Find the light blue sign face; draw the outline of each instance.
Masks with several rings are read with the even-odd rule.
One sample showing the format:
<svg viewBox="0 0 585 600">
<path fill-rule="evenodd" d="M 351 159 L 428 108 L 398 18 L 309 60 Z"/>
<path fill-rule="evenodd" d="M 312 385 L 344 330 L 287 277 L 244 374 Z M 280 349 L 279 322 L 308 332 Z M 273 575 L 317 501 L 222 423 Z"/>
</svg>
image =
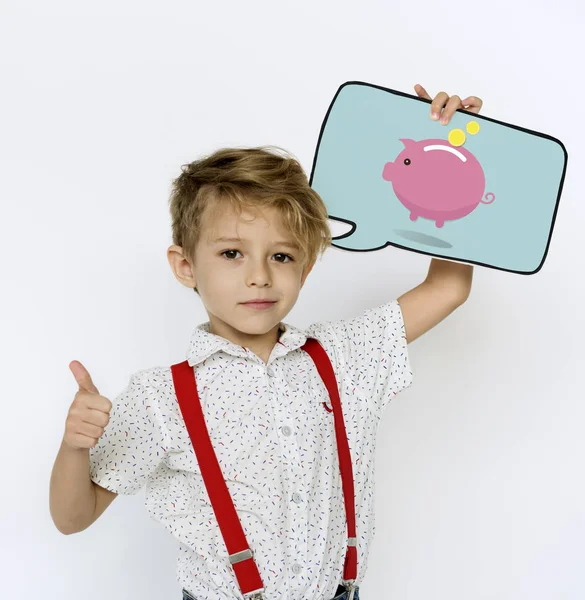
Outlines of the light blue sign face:
<svg viewBox="0 0 585 600">
<path fill-rule="evenodd" d="M 351 232 L 334 238 L 334 246 L 352 251 L 372 251 L 390 245 L 438 257 L 523 274 L 534 274 L 541 268 L 548 250 L 566 170 L 567 153 L 562 143 L 553 137 L 461 110 L 456 112 L 447 126 L 430 119 L 430 101 L 363 82 L 347 82 L 339 88 L 323 123 L 310 178 L 311 187 L 320 194 L 327 207 L 330 218 L 351 225 Z"/>
</svg>

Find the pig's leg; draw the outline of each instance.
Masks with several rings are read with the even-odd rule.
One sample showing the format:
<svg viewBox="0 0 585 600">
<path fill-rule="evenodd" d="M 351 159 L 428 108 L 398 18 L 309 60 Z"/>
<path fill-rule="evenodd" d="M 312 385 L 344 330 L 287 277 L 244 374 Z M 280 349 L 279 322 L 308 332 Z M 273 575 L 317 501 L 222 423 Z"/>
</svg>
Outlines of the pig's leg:
<svg viewBox="0 0 585 600">
<path fill-rule="evenodd" d="M 444 223 L 444 220 L 437 220 L 436 223 L 436 227 L 439 228 L 443 227 Z"/>
<path fill-rule="evenodd" d="M 412 221 L 416 221 L 418 217 L 418 216 L 415 212 L 411 212 L 410 216 L 410 220 Z"/>
</svg>

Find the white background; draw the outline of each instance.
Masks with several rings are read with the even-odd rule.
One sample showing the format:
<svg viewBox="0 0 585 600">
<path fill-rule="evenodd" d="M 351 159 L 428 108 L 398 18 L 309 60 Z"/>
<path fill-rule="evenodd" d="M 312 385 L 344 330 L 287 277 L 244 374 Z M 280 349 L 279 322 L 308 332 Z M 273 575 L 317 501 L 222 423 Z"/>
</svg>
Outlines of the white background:
<svg viewBox="0 0 585 600">
<path fill-rule="evenodd" d="M 78 388 L 68 365 L 74 359 L 85 364 L 102 394 L 114 399 L 136 370 L 183 361 L 193 327 L 208 318 L 196 294 L 176 281 L 165 256 L 171 242 L 168 193 L 181 165 L 222 146 L 276 144 L 293 152 L 309 175 L 322 120 L 337 89 L 345 81 L 358 80 L 410 93 L 419 82 L 432 94 L 479 95 L 484 101 L 483 115 L 560 138 L 569 152 L 568 169 L 548 257 L 540 273 L 528 277 L 476 266 L 471 299 L 443 323 L 409 347 L 416 382 L 389 405 L 381 426 L 377 459 L 377 532 L 361 598 L 407 600 L 582 600 L 585 596 L 584 395 L 584 274 L 583 109 L 584 8 L 580 0 L 536 0 L 451 3 L 374 1 L 120 2 L 0 2 L 0 177 L 2 277 L 2 492 L 0 496 L 1 598 L 179 600 L 173 538 L 146 515 L 143 494 L 118 498 L 92 527 L 69 537 L 58 533 L 49 516 L 49 480 L 69 407 Z M 425 256 L 390 247 L 377 252 L 355 253 L 332 248 L 316 266 L 287 322 L 303 327 L 314 321 L 351 316 L 396 297 L 424 279 L 430 258 Z"/>
</svg>

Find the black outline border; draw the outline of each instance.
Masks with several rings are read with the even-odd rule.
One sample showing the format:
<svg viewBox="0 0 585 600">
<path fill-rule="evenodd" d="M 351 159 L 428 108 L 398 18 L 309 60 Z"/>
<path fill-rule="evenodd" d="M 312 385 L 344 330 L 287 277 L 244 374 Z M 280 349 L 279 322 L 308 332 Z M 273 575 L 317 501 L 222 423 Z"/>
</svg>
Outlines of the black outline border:
<svg viewBox="0 0 585 600">
<path fill-rule="evenodd" d="M 568 154 L 563 143 L 552 136 L 514 125 L 465 110 L 460 109 L 456 111 L 471 115 L 476 118 L 506 126 L 527 133 L 551 140 L 559 144 L 563 151 L 565 157 L 563 170 L 548 239 L 542 260 L 536 270 L 530 272 L 514 270 L 470 260 L 441 255 L 412 248 L 391 242 L 386 242 L 383 246 L 367 249 L 353 249 L 342 247 L 332 242 L 332 246 L 350 252 L 369 252 L 382 249 L 390 245 L 405 250 L 429 256 L 481 266 L 507 272 L 525 275 L 535 274 L 542 268 L 548 253 L 565 178 L 568 159 Z M 344 87 L 352 85 L 358 85 L 370 87 L 420 101 L 429 104 L 433 102 L 430 100 L 381 86 L 359 81 L 347 81 L 339 87 L 327 111 L 320 130 L 309 181 L 311 187 L 323 133 L 331 111 L 339 94 Z M 341 240 L 353 234 L 357 227 L 355 222 L 328 215 L 328 219 L 345 223 L 352 226 L 351 230 L 343 235 L 334 237 L 333 240 Z"/>
</svg>

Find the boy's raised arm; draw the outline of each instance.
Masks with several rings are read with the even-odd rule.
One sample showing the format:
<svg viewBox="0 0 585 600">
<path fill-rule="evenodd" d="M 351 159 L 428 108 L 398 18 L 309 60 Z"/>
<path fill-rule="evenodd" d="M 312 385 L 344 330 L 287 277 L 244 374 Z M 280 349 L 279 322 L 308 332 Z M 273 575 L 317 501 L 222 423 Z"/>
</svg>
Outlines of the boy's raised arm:
<svg viewBox="0 0 585 600">
<path fill-rule="evenodd" d="M 403 317 L 407 343 L 412 342 L 443 320 L 468 298 L 472 284 L 473 266 L 432 258 L 427 277 L 424 282 L 398 298 Z M 421 85 L 417 83 L 415 90 L 418 96 L 431 101 L 431 119 L 440 120 L 441 125 L 448 125 L 454 113 L 459 109 L 478 114 L 483 106 L 483 100 L 476 96 L 469 96 L 463 100 L 457 95 L 450 96 L 441 90 L 433 99 Z"/>
<path fill-rule="evenodd" d="M 471 288 L 473 272 L 473 266 L 432 258 L 426 280 L 398 298 L 404 321 L 407 344 L 418 338 L 447 317 L 468 298 Z"/>
</svg>

